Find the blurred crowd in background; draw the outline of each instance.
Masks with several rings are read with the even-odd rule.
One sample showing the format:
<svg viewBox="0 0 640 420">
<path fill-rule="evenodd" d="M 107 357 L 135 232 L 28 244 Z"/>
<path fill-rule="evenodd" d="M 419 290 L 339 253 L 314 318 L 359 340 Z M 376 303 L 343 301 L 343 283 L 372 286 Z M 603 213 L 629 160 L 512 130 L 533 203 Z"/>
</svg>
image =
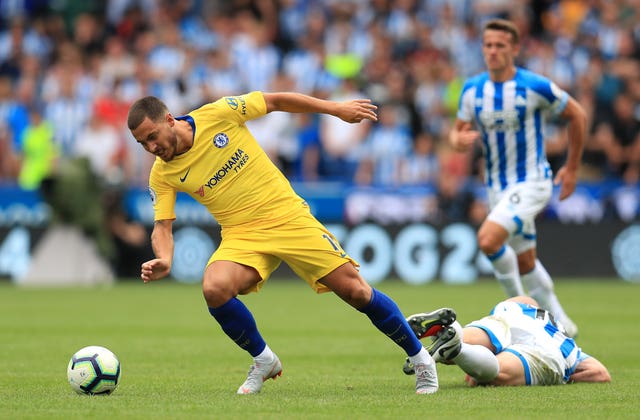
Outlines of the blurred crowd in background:
<svg viewBox="0 0 640 420">
<path fill-rule="evenodd" d="M 464 78 L 484 70 L 481 46 L 481 27 L 488 18 L 501 17 L 514 20 L 523 35 L 519 65 L 549 77 L 583 104 L 589 116 L 589 131 L 580 179 L 585 182 L 613 183 L 617 186 L 638 185 L 640 177 L 640 0 L 119 0 L 0 0 L 0 184 L 16 184 L 25 189 L 37 189 L 70 160 L 83 157 L 102 184 L 146 187 L 152 157 L 136 144 L 125 126 L 129 103 L 145 95 L 156 95 L 165 101 L 175 116 L 227 95 L 238 95 L 252 90 L 295 91 L 335 100 L 369 96 L 379 107 L 379 123 L 348 125 L 333 117 L 275 113 L 250 123 L 250 128 L 275 163 L 294 181 L 338 181 L 349 185 L 389 187 L 432 186 L 444 203 L 454 195 L 472 196 L 482 175 L 481 153 L 455 154 L 447 145 L 447 133 L 455 115 Z M 566 130 L 561 120 L 551 122 L 545 144 L 554 171 L 562 165 L 567 147 Z"/>
</svg>

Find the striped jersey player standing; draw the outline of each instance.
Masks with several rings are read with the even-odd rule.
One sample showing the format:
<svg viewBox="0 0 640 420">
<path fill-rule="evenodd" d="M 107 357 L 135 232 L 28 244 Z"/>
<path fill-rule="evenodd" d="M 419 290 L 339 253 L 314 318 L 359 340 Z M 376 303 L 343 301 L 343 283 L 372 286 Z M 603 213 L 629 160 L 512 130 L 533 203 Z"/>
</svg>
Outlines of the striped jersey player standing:
<svg viewBox="0 0 640 420">
<path fill-rule="evenodd" d="M 546 78 L 516 66 L 515 61 L 519 51 L 519 31 L 511 21 L 495 19 L 486 23 L 483 30 L 483 54 L 488 71 L 467 80 L 461 94 L 456 122 L 449 136 L 450 143 L 459 151 L 468 150 L 478 138 L 483 146 L 485 161 L 485 181 L 488 192 L 490 212 L 477 233 L 478 245 L 491 261 L 496 276 L 508 296 L 525 295 L 525 290 L 560 321 L 570 336 L 577 336 L 577 327 L 565 313 L 554 291 L 552 279 L 536 256 L 536 239 L 535 218 L 547 205 L 551 197 L 553 184 L 561 185 L 560 196 L 561 201 L 571 195 L 575 189 L 586 132 L 586 115 L 582 107 L 567 93 Z M 545 117 L 549 115 L 560 116 L 568 121 L 569 146 L 566 161 L 553 180 L 551 170 L 545 154 L 544 139 Z"/>
</svg>

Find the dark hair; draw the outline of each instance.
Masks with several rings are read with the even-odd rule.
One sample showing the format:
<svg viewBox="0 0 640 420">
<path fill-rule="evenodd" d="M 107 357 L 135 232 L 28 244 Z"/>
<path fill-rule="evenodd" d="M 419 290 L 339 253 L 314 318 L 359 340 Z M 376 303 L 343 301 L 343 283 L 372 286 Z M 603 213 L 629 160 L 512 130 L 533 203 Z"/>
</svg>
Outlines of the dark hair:
<svg viewBox="0 0 640 420">
<path fill-rule="evenodd" d="M 148 117 L 152 121 L 156 122 L 164 118 L 168 111 L 167 107 L 159 98 L 152 96 L 148 96 L 138 100 L 132 104 L 129 110 L 127 121 L 128 127 L 131 131 L 135 129 Z"/>
<path fill-rule="evenodd" d="M 512 44 L 518 44 L 520 40 L 520 36 L 519 31 L 516 25 L 512 22 L 508 20 L 504 19 L 490 19 L 484 26 L 483 32 L 487 30 L 494 30 L 506 32 L 512 35 Z"/>
</svg>

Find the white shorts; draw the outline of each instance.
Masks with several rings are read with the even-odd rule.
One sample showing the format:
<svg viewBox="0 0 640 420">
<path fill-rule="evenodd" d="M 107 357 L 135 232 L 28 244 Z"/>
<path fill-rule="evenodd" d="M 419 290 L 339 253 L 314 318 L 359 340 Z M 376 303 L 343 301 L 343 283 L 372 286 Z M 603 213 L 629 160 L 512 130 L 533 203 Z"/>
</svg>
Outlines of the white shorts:
<svg viewBox="0 0 640 420">
<path fill-rule="evenodd" d="M 514 250 L 518 254 L 536 247 L 536 237 L 535 218 L 546 207 L 550 200 L 553 186 L 551 180 L 543 180 L 541 181 L 529 181 L 516 184 L 503 191 L 488 190 L 490 212 L 487 219 L 504 227 L 510 233 L 509 244 Z"/>
<path fill-rule="evenodd" d="M 547 327 L 548 320 L 535 318 L 524 315 L 521 306 L 513 302 L 502 302 L 494 308 L 493 314 L 471 323 L 466 327 L 477 327 L 486 332 L 495 348 L 497 353 L 505 351 L 515 354 L 523 364 L 527 385 L 553 385 L 566 383 L 570 374 L 574 371 L 582 352 L 572 339 L 566 337 L 560 333 L 551 334 Z"/>
</svg>

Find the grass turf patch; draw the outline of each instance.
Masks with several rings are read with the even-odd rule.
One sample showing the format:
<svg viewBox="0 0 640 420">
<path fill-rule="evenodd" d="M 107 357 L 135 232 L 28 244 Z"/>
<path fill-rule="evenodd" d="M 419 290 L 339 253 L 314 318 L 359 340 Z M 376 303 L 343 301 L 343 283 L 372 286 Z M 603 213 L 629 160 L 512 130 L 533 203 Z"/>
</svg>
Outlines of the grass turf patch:
<svg viewBox="0 0 640 420">
<path fill-rule="evenodd" d="M 128 280 L 107 288 L 18 288 L 4 282 L 0 288 L 0 418 L 279 418 L 488 418 L 629 418 L 637 415 L 637 376 L 636 349 L 640 344 L 639 286 L 615 280 L 556 280 L 556 290 L 565 308 L 581 329 L 577 344 L 607 365 L 613 377 L 612 384 L 579 384 L 549 387 L 467 388 L 457 367 L 439 365 L 440 392 L 429 396 L 414 395 L 414 378 L 402 374 L 403 352 L 371 326 L 367 318 L 331 294 L 315 295 L 303 281 L 271 279 L 260 293 L 240 297 L 253 312 L 264 337 L 283 362 L 283 377 L 268 381 L 258 396 L 236 396 L 235 391 L 245 378 L 251 359 L 225 336 L 208 313 L 198 286 L 165 281 L 146 285 Z M 485 315 L 503 296 L 498 283 L 487 278 L 473 285 L 453 286 L 437 283 L 414 287 L 391 279 L 376 286 L 394 299 L 406 315 L 447 306 L 455 308 L 462 324 Z M 77 396 L 66 383 L 66 364 L 73 353 L 86 345 L 102 345 L 114 351 L 122 363 L 121 383 L 113 396 Z"/>
</svg>

